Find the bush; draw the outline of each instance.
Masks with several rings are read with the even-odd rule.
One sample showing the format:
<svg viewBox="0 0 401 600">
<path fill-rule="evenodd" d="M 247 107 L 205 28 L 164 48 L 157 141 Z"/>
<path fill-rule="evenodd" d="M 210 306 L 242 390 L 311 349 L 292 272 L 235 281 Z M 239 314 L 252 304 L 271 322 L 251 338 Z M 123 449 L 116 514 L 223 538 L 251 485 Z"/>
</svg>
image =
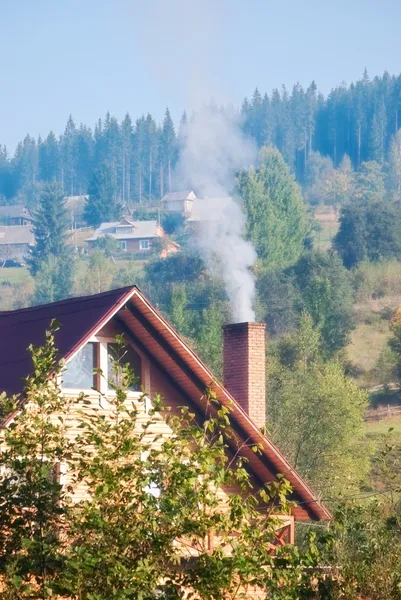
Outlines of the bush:
<svg viewBox="0 0 401 600">
<path fill-rule="evenodd" d="M 334 240 L 334 246 L 339 253 L 346 267 L 351 268 L 365 260 L 377 262 L 383 259 L 401 258 L 401 211 L 399 206 L 393 203 L 383 202 L 384 203 L 365 204 L 358 203 L 344 207 L 341 212 L 340 219 L 340 228 Z"/>
</svg>

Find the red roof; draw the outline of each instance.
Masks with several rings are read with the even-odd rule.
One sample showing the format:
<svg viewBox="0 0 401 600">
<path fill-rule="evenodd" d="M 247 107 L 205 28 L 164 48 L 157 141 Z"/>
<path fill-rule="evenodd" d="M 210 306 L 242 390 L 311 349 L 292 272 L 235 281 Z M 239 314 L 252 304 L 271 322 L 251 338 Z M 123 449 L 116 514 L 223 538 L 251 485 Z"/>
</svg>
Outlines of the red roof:
<svg viewBox="0 0 401 600">
<path fill-rule="evenodd" d="M 124 298 L 130 296 L 132 292 L 132 286 L 91 296 L 69 299 L 54 303 L 19 310 L 0 312 L 0 391 L 6 391 L 8 395 L 21 393 L 23 389 L 23 378 L 28 376 L 32 367 L 32 361 L 27 349 L 30 344 L 37 346 L 43 344 L 45 339 L 45 333 L 52 319 L 56 319 L 62 327 L 56 334 L 56 346 L 59 351 L 60 358 L 65 358 L 84 342 L 100 324 L 112 316 L 114 310 L 124 304 Z"/>
<path fill-rule="evenodd" d="M 129 287 L 91 296 L 70 299 L 60 302 L 16 311 L 0 312 L 0 337 L 8 342 L 0 344 L 0 391 L 4 390 L 8 393 L 19 393 L 23 390 L 22 379 L 29 374 L 31 367 L 31 358 L 26 350 L 30 343 L 41 345 L 44 340 L 44 332 L 54 317 L 62 326 L 55 338 L 60 357 L 67 359 L 114 316 L 121 328 L 138 343 L 146 354 L 166 373 L 193 404 L 202 412 L 201 398 L 206 387 L 211 386 L 220 402 L 231 409 L 231 423 L 239 439 L 243 441 L 240 452 L 247 457 L 250 469 L 263 484 L 281 473 L 288 479 L 294 490 L 299 507 L 297 511 L 299 518 L 330 519 L 330 513 L 270 440 L 258 428 L 235 400 L 171 326 L 156 310 L 136 287 Z M 262 454 L 255 454 L 249 446 L 254 444 L 261 444 Z"/>
</svg>

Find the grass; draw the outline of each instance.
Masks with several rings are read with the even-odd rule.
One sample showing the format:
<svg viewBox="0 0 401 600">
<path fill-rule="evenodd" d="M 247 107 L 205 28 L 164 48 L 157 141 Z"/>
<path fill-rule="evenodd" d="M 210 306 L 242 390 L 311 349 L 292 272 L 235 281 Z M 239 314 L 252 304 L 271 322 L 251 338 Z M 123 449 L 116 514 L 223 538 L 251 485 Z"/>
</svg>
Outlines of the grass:
<svg viewBox="0 0 401 600">
<path fill-rule="evenodd" d="M 387 434 L 392 427 L 392 436 L 399 438 L 401 442 L 401 417 L 391 417 L 379 421 L 370 421 L 366 422 L 366 433 L 368 437 L 372 438 L 376 438 Z"/>
<path fill-rule="evenodd" d="M 320 250 L 327 250 L 331 247 L 333 238 L 335 237 L 339 227 L 338 219 L 332 207 L 324 206 L 318 206 L 315 211 L 314 217 L 319 226 L 319 230 L 315 232 L 313 238 L 315 247 Z"/>
<path fill-rule="evenodd" d="M 374 368 L 379 357 L 386 344 L 390 334 L 388 321 L 384 320 L 377 315 L 377 318 L 372 318 L 370 322 L 364 321 L 358 323 L 356 328 L 352 333 L 351 342 L 347 348 L 347 354 L 348 358 L 357 368 L 363 375 Z"/>
<path fill-rule="evenodd" d="M 12 267 L 10 268 L 0 268 L 0 285 L 5 284 L 2 282 L 10 282 L 11 284 L 22 283 L 26 278 L 29 270 L 25 267 Z"/>
</svg>

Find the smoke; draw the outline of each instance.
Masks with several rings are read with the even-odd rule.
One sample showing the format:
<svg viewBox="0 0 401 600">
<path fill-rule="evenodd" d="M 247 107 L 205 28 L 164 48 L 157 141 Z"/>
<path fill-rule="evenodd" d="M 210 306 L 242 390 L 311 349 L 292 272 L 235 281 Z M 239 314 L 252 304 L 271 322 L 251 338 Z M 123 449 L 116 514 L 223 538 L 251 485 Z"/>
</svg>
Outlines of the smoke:
<svg viewBox="0 0 401 600">
<path fill-rule="evenodd" d="M 249 165 L 255 157 L 255 147 L 242 133 L 238 117 L 234 112 L 221 110 L 212 106 L 204 106 L 201 110 L 197 111 L 182 132 L 180 161 L 176 173 L 176 181 L 181 189 L 194 188 L 200 200 L 196 203 L 196 213 L 192 217 L 200 220 L 197 242 L 202 255 L 211 273 L 221 277 L 224 281 L 231 308 L 233 322 L 255 321 L 253 306 L 255 295 L 255 282 L 251 269 L 256 259 L 256 253 L 252 244 L 244 239 L 245 217 L 239 204 L 230 194 L 234 187 L 235 172 Z"/>
<path fill-rule="evenodd" d="M 232 319 L 236 321 L 254 321 L 253 305 L 255 294 L 255 284 L 251 269 L 257 256 L 252 244 L 244 240 L 245 217 L 240 207 L 231 196 L 234 186 L 235 172 L 253 162 L 256 153 L 253 146 L 242 133 L 238 115 L 231 111 L 205 105 L 213 98 L 220 103 L 225 103 L 232 94 L 230 80 L 222 64 L 218 67 L 222 57 L 226 56 L 232 4 L 229 0 L 153 0 L 141 5 L 140 15 L 141 31 L 138 41 L 142 44 L 144 57 L 161 87 L 167 105 L 170 98 L 180 97 L 184 108 L 195 111 L 182 133 L 180 160 L 174 179 L 174 190 L 194 189 L 198 197 L 209 197 L 200 204 L 200 216 L 204 223 L 200 230 L 198 245 L 210 271 L 224 280 L 231 307 Z M 219 72 L 219 80 L 211 75 Z M 127 9 L 131 3 L 125 0 Z"/>
</svg>

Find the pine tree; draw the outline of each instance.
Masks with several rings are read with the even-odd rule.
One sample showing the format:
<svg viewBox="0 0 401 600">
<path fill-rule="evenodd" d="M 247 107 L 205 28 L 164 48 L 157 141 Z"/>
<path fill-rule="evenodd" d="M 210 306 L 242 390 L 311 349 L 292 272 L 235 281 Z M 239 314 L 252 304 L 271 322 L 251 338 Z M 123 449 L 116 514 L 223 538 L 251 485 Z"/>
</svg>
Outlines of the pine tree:
<svg viewBox="0 0 401 600">
<path fill-rule="evenodd" d="M 51 131 L 45 140 L 40 144 L 38 144 L 38 167 L 39 179 L 42 181 L 55 181 L 59 178 L 60 162 L 60 154 L 59 145 L 55 134 Z"/>
<path fill-rule="evenodd" d="M 103 222 L 110 222 L 120 219 L 122 212 L 122 206 L 118 201 L 116 195 L 116 183 L 114 169 L 109 165 L 105 163 L 101 168 L 96 171 L 89 187 L 89 195 L 85 205 L 84 214 L 84 218 L 88 224 L 97 227 Z"/>
<path fill-rule="evenodd" d="M 390 146 L 389 157 L 389 178 L 390 186 L 394 193 L 396 199 L 401 200 L 401 130 L 398 130 L 396 134 L 393 136 L 392 141 Z"/>
<path fill-rule="evenodd" d="M 64 200 L 58 185 L 52 182 L 44 185 L 42 189 L 38 210 L 34 213 L 33 230 L 35 238 L 35 244 L 30 252 L 29 265 L 31 274 L 35 276 L 39 269 L 42 263 L 48 260 L 51 256 L 56 257 L 62 256 L 66 251 L 66 241 L 68 237 L 68 218 Z"/>
<path fill-rule="evenodd" d="M 76 153 L 77 132 L 75 124 L 71 115 L 70 114 L 62 140 L 62 164 L 63 172 L 62 181 L 63 191 L 65 194 L 73 196 L 75 192 L 76 180 L 76 164 L 77 160 Z"/>
<path fill-rule="evenodd" d="M 76 155 L 77 159 L 76 172 L 76 191 L 81 195 L 87 192 L 89 180 L 91 180 L 93 168 L 94 142 L 91 129 L 82 124 L 81 124 L 76 136 Z"/>
<path fill-rule="evenodd" d="M 385 154 L 385 143 L 386 121 L 386 110 L 383 98 L 380 98 L 377 102 L 375 107 L 370 129 L 369 146 L 369 155 L 371 159 L 381 164 L 383 163 Z"/>
<path fill-rule="evenodd" d="M 166 108 L 163 124 L 161 140 L 162 152 L 163 169 L 166 173 L 167 187 L 168 191 L 171 191 L 172 169 L 176 155 L 176 146 L 177 142 L 174 124 L 168 108 Z"/>
<path fill-rule="evenodd" d="M 35 238 L 35 245 L 30 249 L 30 253 L 27 261 L 31 275 L 35 276 L 35 296 L 38 301 L 54 301 L 67 297 L 71 292 L 73 280 L 73 271 L 72 252 L 67 244 L 68 232 L 68 218 L 64 200 L 59 186 L 53 182 L 44 185 L 41 192 L 39 207 L 34 214 L 33 231 Z"/>
<path fill-rule="evenodd" d="M 131 198 L 131 173 L 133 142 L 133 130 L 131 116 L 127 113 L 121 124 L 120 128 L 122 144 L 122 201 L 123 205 L 130 206 Z"/>
</svg>

